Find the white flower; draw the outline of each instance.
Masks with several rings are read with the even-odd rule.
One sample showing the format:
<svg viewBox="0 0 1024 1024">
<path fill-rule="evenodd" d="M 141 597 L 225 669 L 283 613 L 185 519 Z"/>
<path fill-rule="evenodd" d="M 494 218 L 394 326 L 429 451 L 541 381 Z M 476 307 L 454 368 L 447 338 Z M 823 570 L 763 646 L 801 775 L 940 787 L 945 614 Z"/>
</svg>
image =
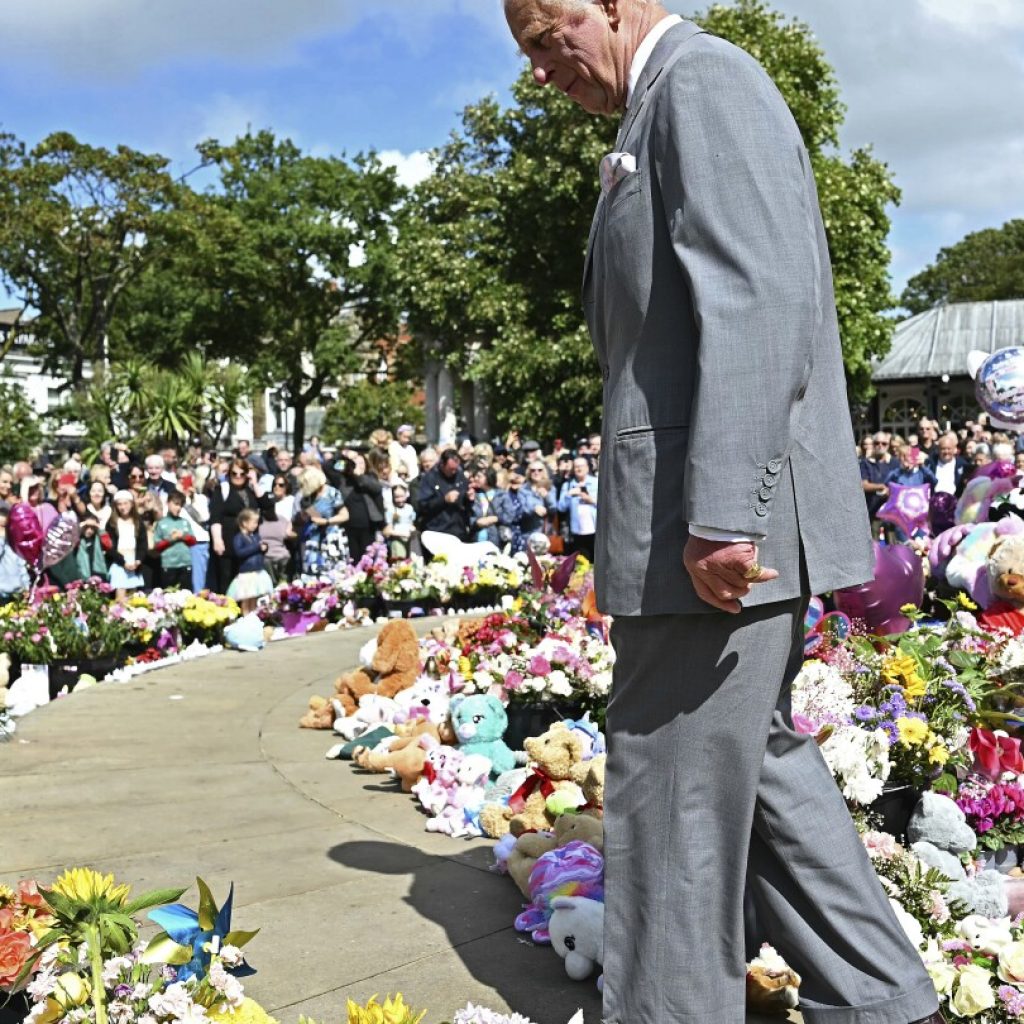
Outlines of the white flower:
<svg viewBox="0 0 1024 1024">
<path fill-rule="evenodd" d="M 856 726 L 838 727 L 821 746 L 821 752 L 830 770 L 840 786 L 844 797 L 862 805 L 870 804 L 880 795 L 891 768 L 889 757 L 889 740 L 884 731 L 879 729 L 869 732 Z"/>
<path fill-rule="evenodd" d="M 34 1002 L 42 1002 L 53 991 L 56 980 L 56 974 L 50 970 L 43 970 L 36 975 L 27 986 L 26 990 Z"/>
<path fill-rule="evenodd" d="M 133 964 L 132 958 L 123 956 L 114 956 L 109 959 L 103 964 L 102 977 L 105 986 L 110 987 L 119 980 L 122 971 L 130 968 Z"/>
<path fill-rule="evenodd" d="M 902 928 L 915 949 L 920 950 L 924 943 L 924 937 L 923 930 L 919 922 L 896 900 L 890 897 L 889 902 Z"/>
<path fill-rule="evenodd" d="M 176 1019 L 184 1019 L 193 1001 L 183 982 L 175 982 L 149 998 L 148 1005 L 151 1011 L 158 1017 L 170 1017 Z"/>
<path fill-rule="evenodd" d="M 792 686 L 792 712 L 808 719 L 819 726 L 827 724 L 845 724 L 853 713 L 855 703 L 851 685 L 837 669 L 821 661 L 812 659 L 804 663 Z"/>
<path fill-rule="evenodd" d="M 241 965 L 244 959 L 244 955 L 241 949 L 233 945 L 228 944 L 223 946 L 220 952 L 220 958 L 227 967 L 236 967 Z"/>
</svg>

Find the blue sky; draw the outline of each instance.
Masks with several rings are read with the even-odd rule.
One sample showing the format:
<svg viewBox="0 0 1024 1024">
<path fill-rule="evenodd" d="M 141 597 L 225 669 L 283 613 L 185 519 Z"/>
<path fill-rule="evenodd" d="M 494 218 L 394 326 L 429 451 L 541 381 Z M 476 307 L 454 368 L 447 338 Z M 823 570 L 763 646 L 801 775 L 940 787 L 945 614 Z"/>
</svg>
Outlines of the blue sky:
<svg viewBox="0 0 1024 1024">
<path fill-rule="evenodd" d="M 0 36 L 5 42 L 0 68 L 0 128 L 32 143 L 58 128 L 95 144 L 123 144 L 167 155 L 180 173 L 195 165 L 193 145 L 205 137 L 231 138 L 248 127 L 269 127 L 317 153 L 385 150 L 410 179 L 426 168 L 425 151 L 442 143 L 464 105 L 491 91 L 503 97 L 521 64 L 501 19 L 500 0 L 181 0 L 172 5 L 132 0 L 8 0 L 0 11 Z M 1024 3 L 1014 0 L 872 0 L 776 0 L 775 6 L 810 23 L 837 69 L 848 111 L 843 147 L 870 143 L 893 168 L 905 200 L 892 214 L 895 288 L 966 232 L 1022 215 L 1024 190 Z M 693 7 L 674 1 L 667 6 L 685 13 Z"/>
</svg>

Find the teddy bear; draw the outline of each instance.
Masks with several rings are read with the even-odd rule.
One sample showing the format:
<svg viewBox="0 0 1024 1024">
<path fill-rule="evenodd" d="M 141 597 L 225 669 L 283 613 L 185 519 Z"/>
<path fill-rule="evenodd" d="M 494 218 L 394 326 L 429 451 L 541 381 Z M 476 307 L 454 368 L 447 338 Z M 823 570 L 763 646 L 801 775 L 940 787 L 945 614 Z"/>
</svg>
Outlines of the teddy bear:
<svg viewBox="0 0 1024 1024">
<path fill-rule="evenodd" d="M 556 795 L 565 794 L 574 798 L 577 804 L 584 803 L 579 785 L 573 780 L 581 761 L 582 743 L 580 736 L 563 722 L 556 722 L 542 736 L 529 738 L 524 742 L 528 758 L 533 766 L 527 780 L 509 799 L 507 804 L 489 803 L 481 811 L 481 824 L 486 834 L 495 840 L 510 831 L 517 836 L 530 830 L 550 828 L 556 817 L 549 808 L 548 801 Z"/>
<path fill-rule="evenodd" d="M 1017 533 L 1001 536 L 989 551 L 986 561 L 988 588 L 992 600 L 978 616 L 980 624 L 987 629 L 1009 628 L 1015 636 L 1024 632 L 1024 534 Z"/>
<path fill-rule="evenodd" d="M 758 957 L 748 963 L 746 977 L 746 1006 L 748 1012 L 763 1014 L 786 1014 L 797 1007 L 799 1000 L 798 991 L 801 981 L 800 975 L 793 971 L 773 947 L 766 943 L 761 946 Z"/>
<path fill-rule="evenodd" d="M 335 710 L 328 698 L 321 696 L 315 695 L 309 698 L 308 709 L 299 722 L 300 728 L 328 730 L 332 728 L 335 718 Z"/>
<path fill-rule="evenodd" d="M 594 756 L 588 761 L 584 761 L 575 767 L 573 778 L 582 789 L 586 802 L 579 810 L 583 813 L 598 818 L 603 817 L 605 768 L 607 756 L 604 752 Z"/>
<path fill-rule="evenodd" d="M 508 724 L 507 712 L 498 697 L 488 694 L 454 698 L 451 702 L 449 712 L 453 730 L 463 752 L 467 754 L 480 754 L 488 758 L 492 766 L 491 772 L 495 777 L 516 767 L 516 756 L 502 739 Z"/>
<path fill-rule="evenodd" d="M 379 726 L 389 724 L 393 721 L 397 707 L 395 700 L 370 693 L 361 697 L 358 706 L 353 714 L 340 714 L 340 704 L 334 700 L 336 714 L 333 724 L 333 731 L 349 742 Z"/>
<path fill-rule="evenodd" d="M 463 755 L 455 770 L 456 778 L 455 784 L 448 792 L 448 802 L 436 815 L 426 822 L 426 831 L 442 832 L 455 838 L 479 836 L 478 812 L 484 801 L 484 790 L 490 775 L 491 765 L 487 758 L 479 754 Z"/>
<path fill-rule="evenodd" d="M 412 793 L 414 786 L 423 773 L 428 751 L 437 745 L 437 740 L 427 732 L 415 738 L 406 738 L 411 741 L 397 749 L 375 750 L 361 749 L 354 760 L 358 766 L 372 772 L 387 773 L 400 779 L 403 792 Z"/>
<path fill-rule="evenodd" d="M 530 898 L 529 876 L 536 862 L 545 853 L 574 841 L 586 842 L 600 852 L 603 848 L 603 824 L 600 819 L 587 814 L 563 814 L 556 819 L 553 830 L 543 830 L 523 833 L 517 837 L 505 857 L 503 867 L 526 898 Z"/>
<path fill-rule="evenodd" d="M 382 697 L 394 698 L 399 692 L 413 685 L 419 674 L 420 668 L 418 639 L 411 625 L 405 619 L 395 619 L 386 623 L 379 634 L 368 672 L 364 667 L 342 675 L 335 681 L 335 691 L 347 715 L 355 713 L 360 698 L 366 694 L 372 693 Z"/>
<path fill-rule="evenodd" d="M 411 686 L 397 694 L 395 698 L 396 707 L 394 721 L 400 733 L 407 724 L 413 724 L 422 719 L 428 720 L 439 726 L 448 720 L 450 703 L 447 683 L 423 674 Z"/>
<path fill-rule="evenodd" d="M 552 902 L 552 914 L 549 924 L 552 947 L 564 961 L 567 975 L 574 980 L 584 980 L 591 975 L 595 967 L 603 964 L 604 952 L 604 904 L 596 900 L 574 896 L 558 896 Z M 598 988 L 602 988 L 602 978 L 598 977 Z"/>
<path fill-rule="evenodd" d="M 428 751 L 422 775 L 413 788 L 413 793 L 419 801 L 422 808 L 431 816 L 439 815 L 450 801 L 450 794 L 457 784 L 457 769 L 464 755 L 456 748 L 443 743 Z"/>
</svg>

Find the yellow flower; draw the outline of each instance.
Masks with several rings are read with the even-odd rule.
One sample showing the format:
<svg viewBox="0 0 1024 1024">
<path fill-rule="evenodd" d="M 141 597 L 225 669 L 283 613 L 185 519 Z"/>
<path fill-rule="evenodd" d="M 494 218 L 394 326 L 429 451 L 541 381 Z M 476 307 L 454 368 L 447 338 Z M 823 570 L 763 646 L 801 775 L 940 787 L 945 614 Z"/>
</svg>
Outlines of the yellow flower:
<svg viewBox="0 0 1024 1024">
<path fill-rule="evenodd" d="M 993 978 L 991 973 L 982 966 L 975 964 L 969 964 L 960 968 L 960 975 L 956 989 L 950 1001 L 950 1007 L 957 1016 L 971 1017 L 976 1016 L 985 1010 L 992 1008 L 995 1004 L 995 995 L 992 984 Z"/>
<path fill-rule="evenodd" d="M 419 1024 L 427 1011 L 423 1011 L 416 1015 L 412 1009 L 405 1004 L 401 993 L 393 997 L 388 997 L 383 1005 L 378 1003 L 375 994 L 363 1008 L 351 1000 L 347 1001 L 348 1024 Z"/>
<path fill-rule="evenodd" d="M 0 906 L 2 906 L 9 902 L 13 901 L 15 894 L 13 889 L 6 885 L 0 884 Z"/>
<path fill-rule="evenodd" d="M 470 659 L 466 656 L 460 656 L 458 660 L 458 669 L 461 675 L 467 680 L 472 679 L 473 673 L 472 665 Z"/>
<path fill-rule="evenodd" d="M 958 601 L 961 607 L 967 610 L 972 611 L 977 610 L 978 607 L 976 603 L 971 600 L 964 592 L 959 592 L 957 598 Z"/>
<path fill-rule="evenodd" d="M 270 1016 L 265 1009 L 254 1000 L 245 996 L 240 1006 L 233 1008 L 227 1005 L 215 1007 L 207 1010 L 207 1014 L 210 1020 L 222 1024 L 277 1024 L 276 1019 Z"/>
<path fill-rule="evenodd" d="M 922 744 L 926 739 L 929 731 L 926 723 L 918 719 L 902 717 L 896 720 L 900 742 L 905 746 L 914 746 Z"/>
<path fill-rule="evenodd" d="M 918 606 L 912 603 L 906 603 L 899 608 L 900 612 L 905 615 L 910 615 L 919 611 Z"/>
<path fill-rule="evenodd" d="M 33 1016 L 33 1020 L 39 1024 L 51 1024 L 67 1016 L 69 1010 L 83 1005 L 90 999 L 90 986 L 87 980 L 74 973 L 64 973 L 58 977 L 51 993 L 45 1000 L 44 1008 L 40 1014 Z"/>
<path fill-rule="evenodd" d="M 934 763 L 939 765 L 943 765 L 948 761 L 950 754 L 948 749 L 940 743 L 929 748 L 928 753 L 928 759 L 930 763 Z"/>
<path fill-rule="evenodd" d="M 116 903 L 124 903 L 130 891 L 130 886 L 122 884 L 115 884 L 113 875 L 109 874 L 104 876 L 89 868 L 73 868 L 67 870 L 57 880 L 52 887 L 54 891 L 70 899 L 88 903 L 101 899 Z"/>
<path fill-rule="evenodd" d="M 904 691 L 906 698 L 915 700 L 925 695 L 927 688 L 926 682 L 915 672 L 905 676 Z"/>
</svg>

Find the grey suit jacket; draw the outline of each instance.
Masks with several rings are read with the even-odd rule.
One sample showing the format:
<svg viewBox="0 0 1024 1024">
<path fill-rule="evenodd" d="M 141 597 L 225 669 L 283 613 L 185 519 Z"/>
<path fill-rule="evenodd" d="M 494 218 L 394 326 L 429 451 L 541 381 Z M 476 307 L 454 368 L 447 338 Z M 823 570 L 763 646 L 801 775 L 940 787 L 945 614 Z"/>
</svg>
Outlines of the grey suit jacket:
<svg viewBox="0 0 1024 1024">
<path fill-rule="evenodd" d="M 863 582 L 873 575 L 871 541 L 850 426 L 828 251 L 810 161 L 788 107 L 766 73 L 749 54 L 685 21 L 664 34 L 642 74 L 620 131 L 615 151 L 633 153 L 638 168 L 600 199 L 592 226 L 583 281 L 584 312 L 604 378 L 604 418 L 596 549 L 596 593 L 601 610 L 619 616 L 715 611 L 697 597 L 681 561 L 689 523 L 764 536 L 759 561 L 781 573 L 777 581 L 756 586 L 744 605 L 762 604 Z"/>
</svg>

